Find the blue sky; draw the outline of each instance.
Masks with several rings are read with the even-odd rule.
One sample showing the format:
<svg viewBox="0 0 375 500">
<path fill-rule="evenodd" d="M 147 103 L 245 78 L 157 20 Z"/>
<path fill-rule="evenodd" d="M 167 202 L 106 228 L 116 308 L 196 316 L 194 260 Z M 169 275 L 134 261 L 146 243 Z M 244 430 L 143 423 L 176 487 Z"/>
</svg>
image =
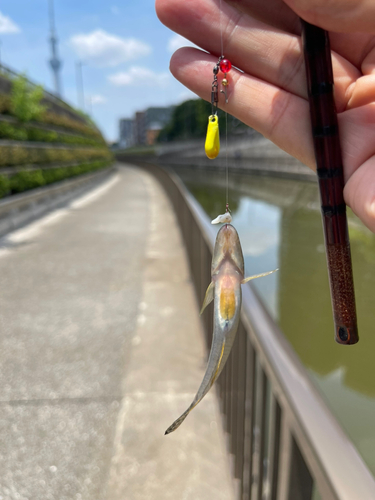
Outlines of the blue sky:
<svg viewBox="0 0 375 500">
<path fill-rule="evenodd" d="M 59 43 L 59 53 L 63 63 L 61 75 L 62 79 L 63 98 L 73 105 L 78 106 L 76 82 L 76 62 L 82 60 L 86 111 L 90 110 L 89 100 L 92 100 L 92 115 L 108 140 L 118 139 L 118 120 L 123 117 L 131 117 L 135 111 L 142 110 L 150 106 L 162 106 L 181 102 L 194 95 L 173 79 L 169 72 L 169 60 L 174 48 L 187 44 L 183 39 L 162 25 L 156 17 L 153 0 L 127 0 L 108 2 L 101 0 L 54 0 L 56 27 Z M 48 7 L 48 0 L 3 0 L 0 5 L 1 61 L 18 72 L 26 72 L 29 78 L 44 85 L 47 90 L 53 90 L 52 75 L 48 63 L 50 57 Z"/>
</svg>

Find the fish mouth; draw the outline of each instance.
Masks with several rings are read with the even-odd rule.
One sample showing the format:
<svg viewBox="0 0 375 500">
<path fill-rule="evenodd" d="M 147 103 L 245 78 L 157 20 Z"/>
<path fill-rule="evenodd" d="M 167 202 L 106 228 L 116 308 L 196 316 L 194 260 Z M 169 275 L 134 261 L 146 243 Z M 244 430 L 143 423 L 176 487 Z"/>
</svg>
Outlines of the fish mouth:
<svg viewBox="0 0 375 500">
<path fill-rule="evenodd" d="M 244 261 L 240 242 L 238 234 L 235 228 L 231 224 L 227 223 L 222 226 L 217 235 L 214 252 L 214 256 L 212 264 L 212 271 L 214 272 L 221 266 L 224 261 L 231 261 L 238 270 L 240 274 L 244 274 Z"/>
<path fill-rule="evenodd" d="M 235 251 L 239 248 L 241 248 L 240 245 L 238 234 L 235 228 L 230 224 L 225 224 L 222 229 L 224 240 L 223 244 L 224 246 L 224 252 L 226 251 L 230 253 L 230 252 Z"/>
</svg>

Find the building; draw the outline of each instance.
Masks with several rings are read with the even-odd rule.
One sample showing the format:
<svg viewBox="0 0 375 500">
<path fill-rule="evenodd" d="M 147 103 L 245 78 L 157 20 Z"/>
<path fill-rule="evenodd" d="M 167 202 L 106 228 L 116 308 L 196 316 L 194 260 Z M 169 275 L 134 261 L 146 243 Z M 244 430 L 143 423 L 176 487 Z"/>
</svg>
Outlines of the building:
<svg viewBox="0 0 375 500">
<path fill-rule="evenodd" d="M 154 145 L 161 130 L 171 120 L 174 106 L 169 107 L 151 107 L 143 111 L 137 111 L 132 119 L 128 118 L 120 119 L 119 124 L 119 148 L 125 148 L 136 145 Z"/>
<path fill-rule="evenodd" d="M 151 145 L 155 143 L 160 132 L 163 127 L 168 124 L 172 117 L 174 106 L 168 107 L 152 107 L 148 108 L 145 112 L 145 144 Z"/>
<path fill-rule="evenodd" d="M 134 116 L 133 123 L 133 131 L 134 145 L 145 145 L 146 143 L 146 137 L 145 116 L 145 112 L 136 112 Z"/>
<path fill-rule="evenodd" d="M 119 138 L 119 147 L 122 148 L 126 148 L 131 146 L 134 144 L 133 129 L 133 119 L 127 118 L 123 119 L 120 119 L 119 124 L 120 133 Z"/>
<path fill-rule="evenodd" d="M 151 145 L 155 144 L 159 135 L 161 129 L 159 123 L 153 123 L 146 131 L 146 143 L 147 145 Z"/>
</svg>

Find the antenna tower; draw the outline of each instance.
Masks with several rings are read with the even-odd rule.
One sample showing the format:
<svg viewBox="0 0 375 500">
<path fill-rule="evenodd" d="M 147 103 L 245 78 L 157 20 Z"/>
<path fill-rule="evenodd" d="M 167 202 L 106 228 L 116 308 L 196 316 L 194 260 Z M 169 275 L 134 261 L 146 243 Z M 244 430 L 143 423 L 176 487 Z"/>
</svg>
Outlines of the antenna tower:
<svg viewBox="0 0 375 500">
<path fill-rule="evenodd" d="M 51 48 L 51 52 L 52 56 L 49 62 L 53 73 L 55 93 L 61 98 L 61 91 L 60 74 L 59 74 L 62 63 L 58 57 L 57 44 L 57 39 L 56 35 L 55 26 L 54 11 L 53 0 L 49 0 L 49 7 L 50 29 L 50 37 L 49 39 Z"/>
</svg>

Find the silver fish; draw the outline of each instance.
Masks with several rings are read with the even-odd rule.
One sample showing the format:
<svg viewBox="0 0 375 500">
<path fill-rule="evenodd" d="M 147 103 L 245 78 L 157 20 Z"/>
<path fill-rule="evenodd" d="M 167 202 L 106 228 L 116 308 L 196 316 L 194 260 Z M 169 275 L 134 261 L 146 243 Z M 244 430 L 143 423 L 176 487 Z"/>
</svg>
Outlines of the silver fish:
<svg viewBox="0 0 375 500">
<path fill-rule="evenodd" d="M 210 389 L 220 374 L 226 362 L 231 350 L 239 324 L 242 298 L 241 285 L 253 279 L 269 275 L 277 270 L 255 275 L 244 279 L 244 262 L 242 250 L 238 234 L 235 228 L 230 224 L 226 224 L 218 231 L 213 254 L 211 272 L 212 280 L 207 289 L 202 308 L 201 314 L 210 302 L 214 299 L 214 317 L 213 340 L 206 370 L 203 380 L 193 401 L 186 411 L 166 430 L 165 434 L 169 434 L 177 429 L 196 405 L 200 402 Z"/>
</svg>

